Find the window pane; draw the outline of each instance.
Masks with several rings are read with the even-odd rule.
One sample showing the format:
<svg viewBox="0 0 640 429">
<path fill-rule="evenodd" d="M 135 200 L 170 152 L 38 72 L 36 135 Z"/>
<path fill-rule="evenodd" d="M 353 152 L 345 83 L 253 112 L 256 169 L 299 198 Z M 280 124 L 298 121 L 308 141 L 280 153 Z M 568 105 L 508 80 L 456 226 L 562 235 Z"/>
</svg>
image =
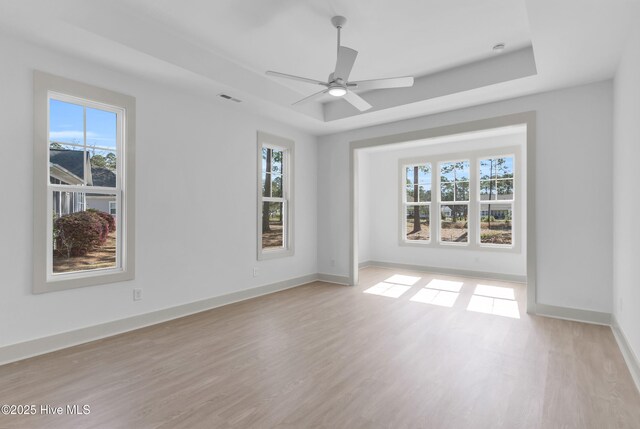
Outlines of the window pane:
<svg viewBox="0 0 640 429">
<path fill-rule="evenodd" d="M 282 248 L 284 243 L 283 228 L 283 203 L 279 202 L 265 202 L 263 205 L 262 228 L 262 248 Z"/>
<path fill-rule="evenodd" d="M 262 196 L 265 197 L 270 197 L 271 195 L 272 186 L 271 177 L 271 173 L 266 173 L 263 169 L 262 176 Z"/>
<path fill-rule="evenodd" d="M 117 162 L 115 149 L 113 150 L 103 150 L 91 148 L 88 148 L 88 155 L 90 162 L 91 168 L 87 178 L 87 185 L 109 187 L 116 187 L 116 170 Z"/>
<path fill-rule="evenodd" d="M 271 196 L 274 197 L 282 198 L 283 196 L 282 180 L 282 175 L 278 175 L 274 174 L 272 174 L 271 187 L 271 192 L 272 192 Z"/>
<path fill-rule="evenodd" d="M 409 202 L 417 202 L 415 199 L 414 185 L 408 185 L 410 186 L 406 186 L 406 201 Z"/>
<path fill-rule="evenodd" d="M 431 188 L 430 184 L 426 185 L 423 185 L 419 186 L 419 201 L 422 202 L 430 202 L 431 200 Z"/>
<path fill-rule="evenodd" d="M 430 240 L 430 229 L 429 206 L 407 206 L 406 211 L 406 240 Z"/>
<path fill-rule="evenodd" d="M 263 173 L 270 170 L 267 169 L 267 159 L 270 159 L 270 154 L 269 149 L 268 149 L 264 147 L 262 149 L 262 161 L 261 159 L 262 165 L 262 171 Z M 263 182 L 264 184 L 264 179 Z"/>
<path fill-rule="evenodd" d="M 274 173 L 282 174 L 283 172 L 283 151 L 276 150 L 272 150 L 272 160 L 271 171 Z"/>
<path fill-rule="evenodd" d="M 503 157 L 499 158 L 494 158 L 484 159 L 480 161 L 480 176 L 481 180 L 485 180 L 507 178 L 513 178 L 514 166 L 513 167 L 514 161 L 513 157 Z"/>
<path fill-rule="evenodd" d="M 68 146 L 64 146 L 57 143 L 51 143 L 49 151 L 50 175 L 50 183 L 55 184 L 84 185 L 84 172 L 87 158 L 82 147 Z"/>
<path fill-rule="evenodd" d="M 497 169 L 496 167 L 497 173 L 497 179 L 506 178 L 513 178 L 514 168 L 513 166 L 514 162 L 513 157 L 506 157 L 502 158 L 496 158 Z"/>
<path fill-rule="evenodd" d="M 509 200 L 513 199 L 514 188 L 513 183 L 513 179 L 503 179 L 501 180 L 497 180 L 496 186 L 497 190 L 497 199 L 502 200 Z"/>
<path fill-rule="evenodd" d="M 53 99 L 49 99 L 49 139 L 52 144 L 56 143 L 60 144 L 67 143 L 71 143 L 80 145 L 84 145 L 84 117 L 83 106 L 78 105 Z"/>
<path fill-rule="evenodd" d="M 98 147 L 110 150 L 115 153 L 116 149 L 116 141 L 117 117 L 116 113 L 106 111 L 92 108 L 86 108 L 86 130 L 87 146 L 92 147 Z"/>
<path fill-rule="evenodd" d="M 493 178 L 494 178 L 495 174 L 494 173 L 494 165 L 493 160 L 489 159 L 485 159 L 480 161 L 480 179 L 483 180 L 489 180 Z"/>
<path fill-rule="evenodd" d="M 469 201 L 469 161 L 458 161 L 456 162 L 447 162 L 440 164 L 441 188 L 441 201 Z"/>
<path fill-rule="evenodd" d="M 496 200 L 496 185 L 495 181 L 491 180 L 482 180 L 480 183 L 480 200 Z"/>
<path fill-rule="evenodd" d="M 455 167 L 454 163 L 442 163 L 444 164 L 440 164 L 440 171 L 441 181 L 444 182 L 454 182 L 455 178 Z"/>
<path fill-rule="evenodd" d="M 414 166 L 407 166 L 405 170 L 406 181 L 406 185 L 412 185 L 415 183 L 414 170 Z"/>
<path fill-rule="evenodd" d="M 116 258 L 117 232 L 115 216 L 109 215 L 110 211 L 117 212 L 115 193 L 109 195 L 74 192 L 61 192 L 53 191 L 53 273 L 64 273 L 109 268 L 115 268 L 117 264 Z"/>
<path fill-rule="evenodd" d="M 441 183 L 441 201 L 454 201 L 454 183 Z"/>
<path fill-rule="evenodd" d="M 419 184 L 430 184 L 431 182 L 431 165 L 429 164 L 424 164 L 426 165 L 422 165 L 418 166 L 418 174 Z"/>
<path fill-rule="evenodd" d="M 456 205 L 441 205 L 440 239 L 444 242 L 455 242 L 466 243 L 468 240 L 468 205 L 464 204 L 458 204 Z"/>
<path fill-rule="evenodd" d="M 469 182 L 456 182 L 455 187 L 455 200 L 458 201 L 469 201 Z"/>
<path fill-rule="evenodd" d="M 480 236 L 482 244 L 493 244 L 512 245 L 512 204 L 481 204 L 481 210 L 480 214 L 481 224 L 481 232 Z"/>
</svg>

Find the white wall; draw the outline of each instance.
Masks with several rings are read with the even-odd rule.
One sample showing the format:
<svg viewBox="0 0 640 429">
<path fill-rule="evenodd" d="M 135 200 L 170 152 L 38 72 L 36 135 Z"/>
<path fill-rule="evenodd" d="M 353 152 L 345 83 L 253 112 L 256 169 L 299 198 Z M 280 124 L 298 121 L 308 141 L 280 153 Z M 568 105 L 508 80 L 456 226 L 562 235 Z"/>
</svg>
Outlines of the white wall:
<svg viewBox="0 0 640 429">
<path fill-rule="evenodd" d="M 599 83 L 530 96 L 337 134 L 321 137 L 318 152 L 319 166 L 329 166 L 326 174 L 320 174 L 318 187 L 319 233 L 319 272 L 344 276 L 348 275 L 349 253 L 349 141 L 424 129 L 533 110 L 537 112 L 536 194 L 537 248 L 537 303 L 610 313 L 612 309 L 612 206 L 612 81 Z M 334 268 L 328 263 L 331 259 L 337 260 Z"/>
<path fill-rule="evenodd" d="M 636 28 L 626 47 L 625 52 L 615 77 L 614 94 L 614 160 L 613 187 L 614 199 L 613 203 L 614 261 L 613 272 L 614 314 L 619 324 L 636 356 L 640 358 L 640 277 L 638 273 L 638 263 L 640 259 L 640 224 L 638 220 L 640 209 L 640 193 L 637 188 L 640 181 L 640 170 L 637 165 L 640 158 L 640 28 Z"/>
<path fill-rule="evenodd" d="M 424 143 L 418 147 L 406 149 L 394 150 L 376 148 L 370 153 L 359 154 L 359 169 L 360 173 L 359 192 L 367 194 L 369 206 L 359 211 L 360 234 L 366 234 L 368 241 L 360 236 L 359 255 L 360 262 L 366 260 L 434 267 L 522 276 L 526 276 L 526 235 L 523 226 L 526 219 L 526 205 L 515 211 L 520 220 L 514 218 L 514 225 L 517 229 L 517 246 L 514 252 L 454 248 L 450 246 L 437 248 L 399 245 L 399 191 L 398 178 L 399 160 L 404 159 L 489 149 L 511 146 L 520 146 L 521 153 L 517 168 L 520 178 L 526 177 L 525 141 L 527 136 L 521 132 L 517 134 L 468 139 L 462 141 L 434 144 Z M 522 202 L 526 201 L 526 188 L 517 183 L 516 195 Z M 437 214 L 433 215 L 432 222 L 436 222 Z M 363 176 L 362 171 L 366 171 L 368 175 Z M 363 252 L 368 259 L 363 259 Z"/>
<path fill-rule="evenodd" d="M 0 218 L 2 229 L 0 248 L 0 346 L 7 345 L 212 297 L 317 272 L 316 138 L 261 117 L 249 115 L 233 104 L 188 94 L 181 90 L 117 72 L 28 44 L 2 37 L 0 41 L 0 112 L 2 207 Z M 137 98 L 137 172 L 136 281 L 36 295 L 31 294 L 32 237 L 33 75 L 34 68 L 131 95 Z M 261 130 L 293 139 L 296 145 L 295 257 L 256 262 L 256 130 Z M 144 300 L 132 302 L 133 287 L 144 289 Z M 260 276 L 253 278 L 252 269 L 260 266 Z"/>
<path fill-rule="evenodd" d="M 370 157 L 366 152 L 359 155 L 358 178 L 358 183 L 359 187 L 358 194 L 358 205 L 360 212 L 359 221 L 358 225 L 359 229 L 358 239 L 359 251 L 358 257 L 360 262 L 364 262 L 372 260 L 372 252 L 371 254 L 372 241 L 376 238 L 371 236 L 371 220 L 377 209 L 379 201 L 371 197 L 376 195 L 375 188 L 371 183 L 372 179 L 372 175 Z"/>
</svg>

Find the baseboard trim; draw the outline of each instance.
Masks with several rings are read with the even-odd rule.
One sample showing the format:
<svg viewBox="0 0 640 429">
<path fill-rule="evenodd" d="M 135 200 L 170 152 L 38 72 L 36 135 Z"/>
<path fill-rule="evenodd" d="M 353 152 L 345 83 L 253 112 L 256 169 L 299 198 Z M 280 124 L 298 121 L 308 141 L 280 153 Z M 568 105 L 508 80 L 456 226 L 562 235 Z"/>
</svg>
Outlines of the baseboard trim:
<svg viewBox="0 0 640 429">
<path fill-rule="evenodd" d="M 619 325 L 617 320 L 614 314 L 611 315 L 611 325 L 612 331 L 633 379 L 638 390 L 640 393 L 640 359 L 634 352 L 630 345 L 624 332 Z"/>
<path fill-rule="evenodd" d="M 416 271 L 421 271 L 447 275 L 451 275 L 465 277 L 479 278 L 491 280 L 504 281 L 519 283 L 526 283 L 527 281 L 526 276 L 485 272 L 428 266 L 407 264 L 398 263 L 392 262 L 378 261 L 372 260 L 374 261 L 365 261 L 359 263 L 360 268 L 371 266 L 382 267 L 380 268 L 402 269 Z"/>
<path fill-rule="evenodd" d="M 343 285 L 350 285 L 350 281 L 348 276 L 333 275 L 333 274 L 318 273 L 317 276 L 317 280 L 325 282 Z"/>
<path fill-rule="evenodd" d="M 314 274 L 286 280 L 224 295 L 180 305 L 126 318 L 78 329 L 53 335 L 6 346 L 0 348 L 0 365 L 6 364 L 81 344 L 109 337 L 164 322 L 194 314 L 237 302 L 304 285 L 318 280 L 319 275 Z"/>
<path fill-rule="evenodd" d="M 566 307 L 562 307 L 537 303 L 535 305 L 535 313 L 536 315 L 560 319 L 609 326 L 611 323 L 611 314 L 607 313 Z"/>
</svg>

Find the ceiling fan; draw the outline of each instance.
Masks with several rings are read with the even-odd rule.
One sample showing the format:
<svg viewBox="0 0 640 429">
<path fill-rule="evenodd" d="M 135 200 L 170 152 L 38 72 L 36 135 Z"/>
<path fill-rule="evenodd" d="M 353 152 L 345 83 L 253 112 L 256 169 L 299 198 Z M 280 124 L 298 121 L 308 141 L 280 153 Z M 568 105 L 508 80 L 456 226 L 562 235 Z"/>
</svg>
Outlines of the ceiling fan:
<svg viewBox="0 0 640 429">
<path fill-rule="evenodd" d="M 304 82 L 325 87 L 323 90 L 313 94 L 292 104 L 297 105 L 318 99 L 327 93 L 335 97 L 341 97 L 348 102 L 361 111 L 366 111 L 372 107 L 369 103 L 352 90 L 365 90 L 408 87 L 413 86 L 414 78 L 410 76 L 359 81 L 349 81 L 349 76 L 358 54 L 356 50 L 340 45 L 340 40 L 341 30 L 346 22 L 346 18 L 342 16 L 334 16 L 331 20 L 332 24 L 337 28 L 337 60 L 335 69 L 329 76 L 327 82 L 320 81 L 303 77 L 272 71 L 266 71 L 267 75 L 290 79 Z"/>
</svg>

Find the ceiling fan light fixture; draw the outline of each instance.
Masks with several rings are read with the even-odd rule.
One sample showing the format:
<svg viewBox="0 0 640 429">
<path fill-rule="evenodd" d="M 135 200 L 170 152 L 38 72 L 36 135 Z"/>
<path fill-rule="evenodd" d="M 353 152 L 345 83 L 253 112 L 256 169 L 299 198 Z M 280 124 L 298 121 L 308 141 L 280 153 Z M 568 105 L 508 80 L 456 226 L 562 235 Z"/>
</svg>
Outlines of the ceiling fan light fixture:
<svg viewBox="0 0 640 429">
<path fill-rule="evenodd" d="M 341 97 L 345 95 L 346 95 L 347 91 L 345 88 L 338 86 L 336 86 L 329 89 L 329 94 L 335 97 Z"/>
</svg>

